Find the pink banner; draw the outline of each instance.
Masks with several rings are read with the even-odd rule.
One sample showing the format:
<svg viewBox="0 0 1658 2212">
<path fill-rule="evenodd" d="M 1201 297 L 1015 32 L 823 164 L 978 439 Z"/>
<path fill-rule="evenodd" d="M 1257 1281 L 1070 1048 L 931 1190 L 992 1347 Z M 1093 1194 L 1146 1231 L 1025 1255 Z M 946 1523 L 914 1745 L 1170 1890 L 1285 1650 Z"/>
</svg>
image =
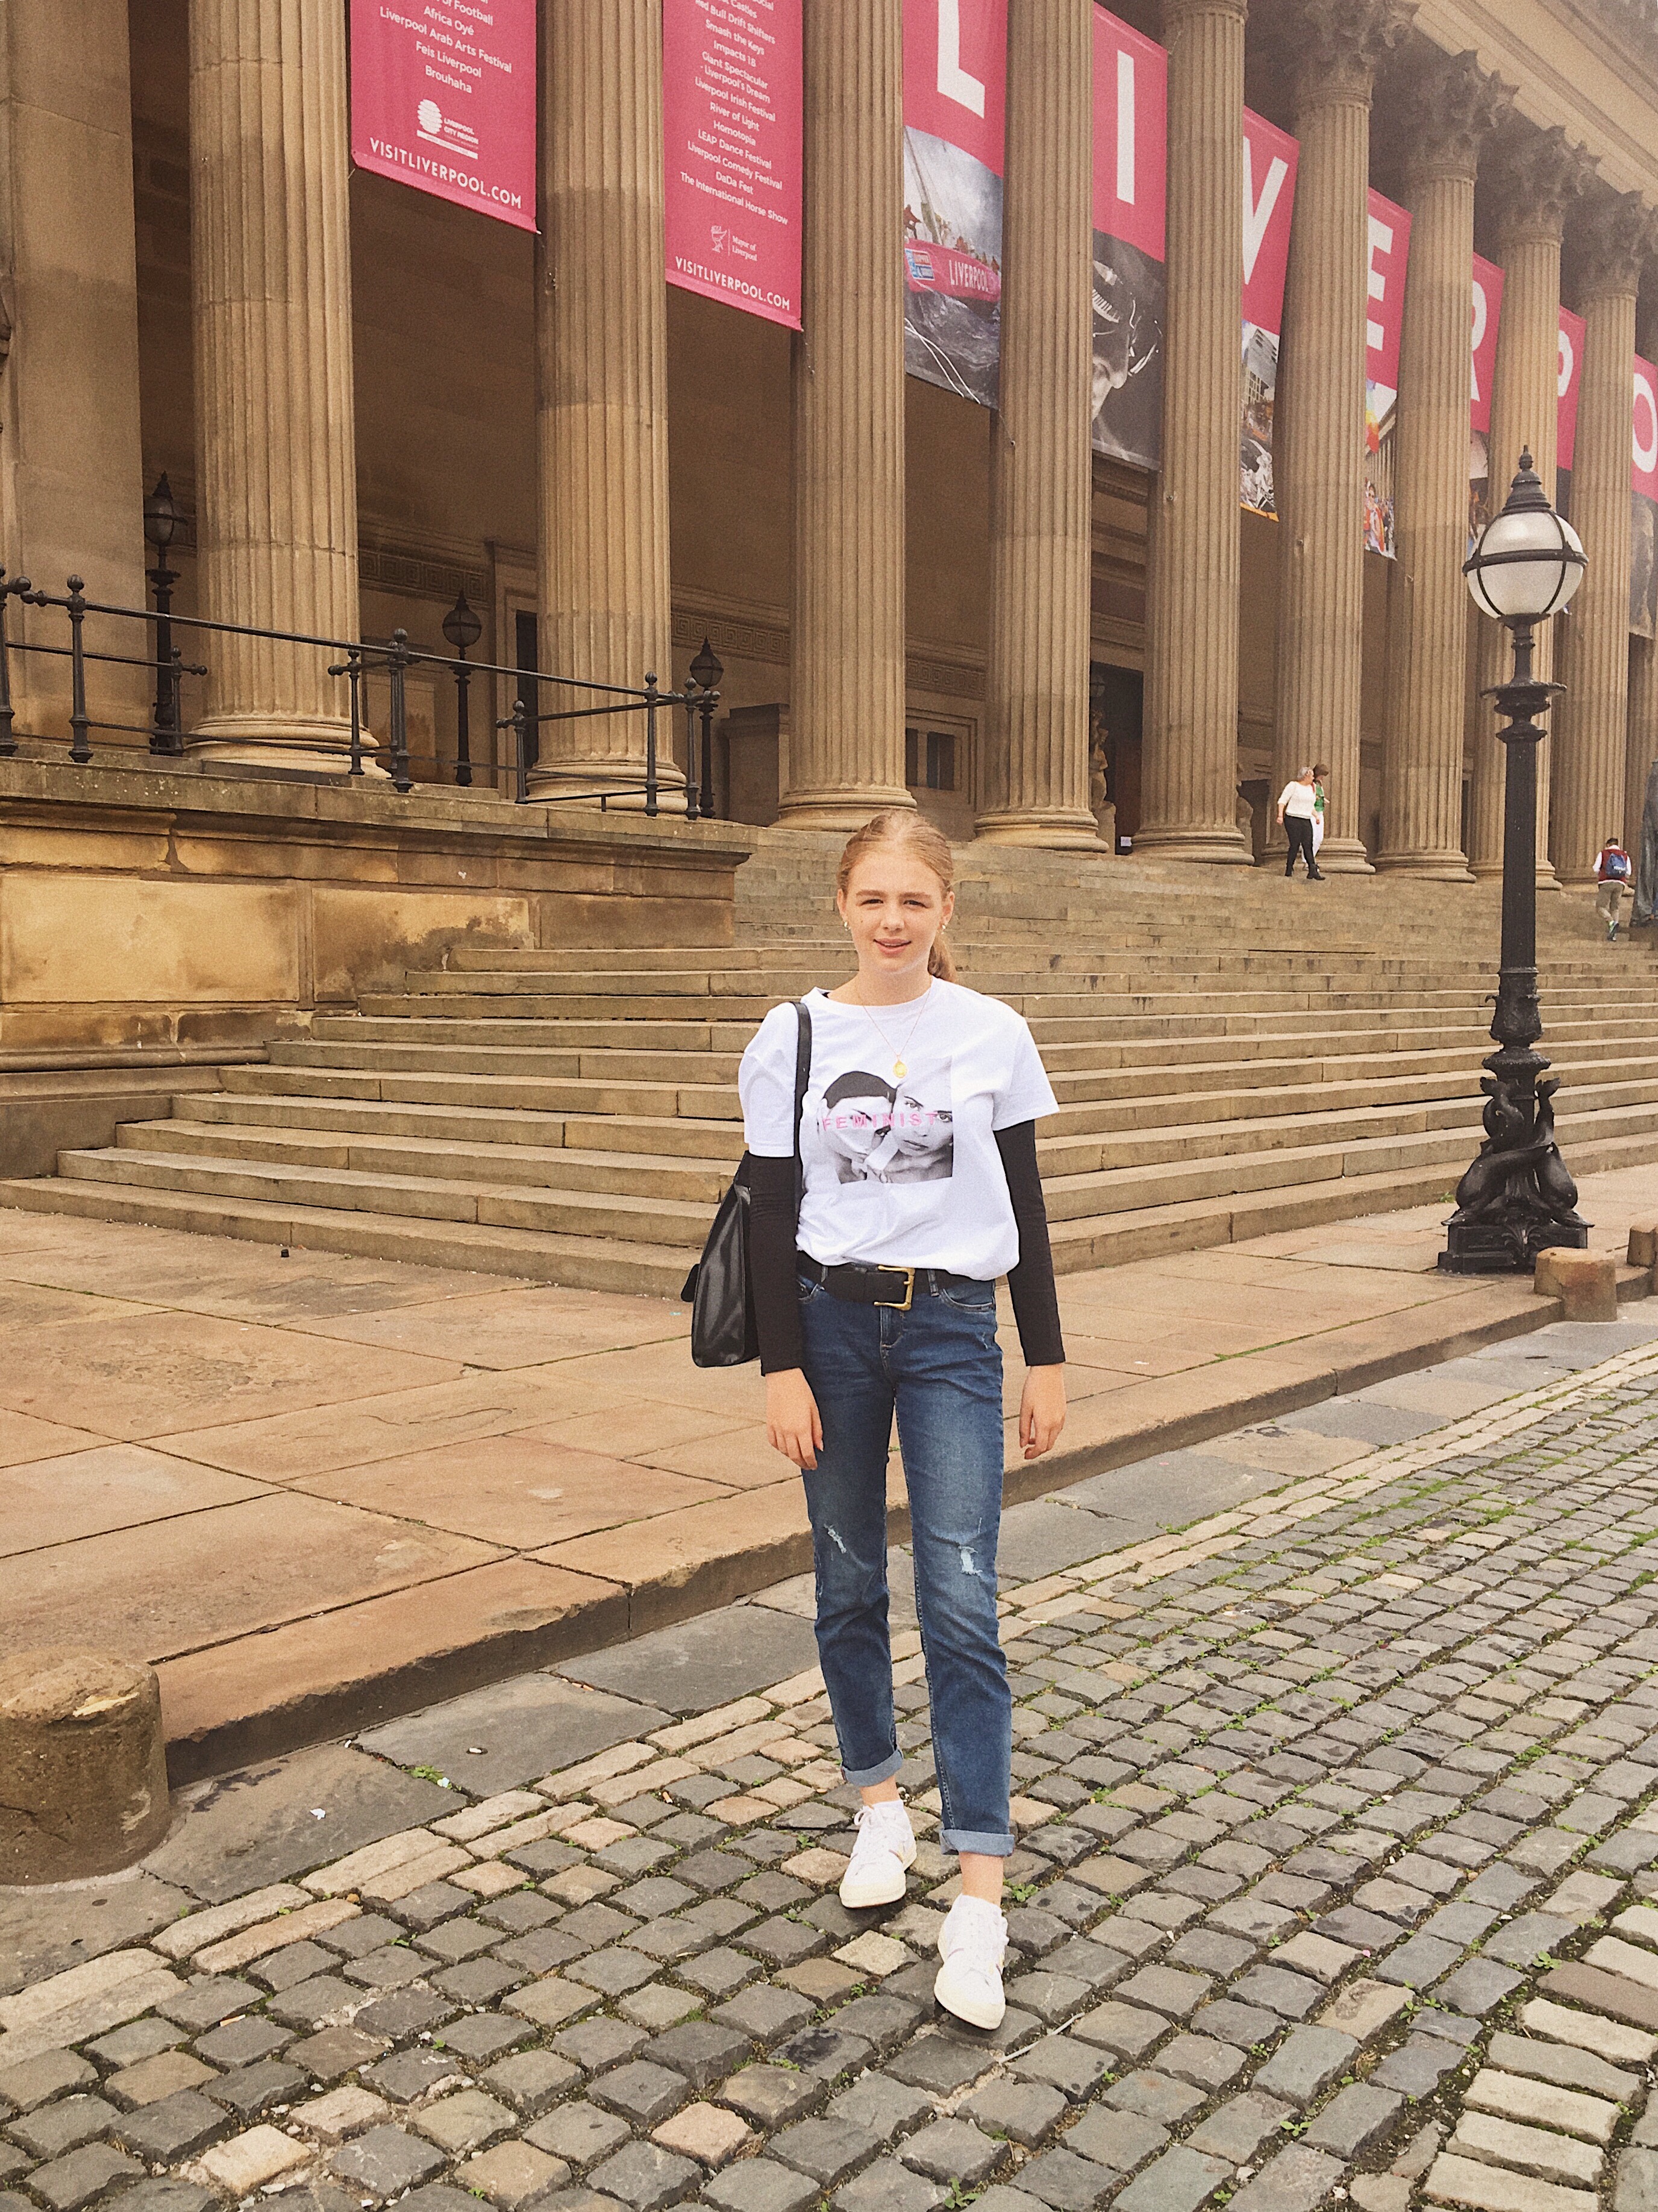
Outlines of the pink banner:
<svg viewBox="0 0 1658 2212">
<path fill-rule="evenodd" d="M 1569 477 L 1573 468 L 1585 328 L 1584 319 L 1564 307 L 1559 310 L 1558 398 L 1557 426 L 1557 469 Z M 1498 456 L 1498 473 L 1505 485 L 1518 465 L 1518 457 Z"/>
<path fill-rule="evenodd" d="M 1649 499 L 1658 500 L 1658 368 L 1637 356 L 1634 365 L 1634 397 L 1632 434 L 1632 489 Z"/>
<path fill-rule="evenodd" d="M 355 165 L 527 230 L 536 229 L 537 21 L 535 0 L 422 0 L 418 10 L 385 0 L 350 0 L 351 155 Z"/>
<path fill-rule="evenodd" d="M 1242 319 L 1245 323 L 1275 335 L 1280 334 L 1299 143 L 1247 108 L 1242 116 L 1244 169 L 1243 211 Z"/>
<path fill-rule="evenodd" d="M 994 406 L 999 392 L 1002 212 L 1007 0 L 906 0 L 902 13 L 903 48 L 905 348 L 907 372 L 982 404 Z"/>
<path fill-rule="evenodd" d="M 1091 441 L 1095 450 L 1148 471 L 1160 466 L 1165 276 L 1167 51 L 1096 4 L 1093 13 L 1093 358 Z"/>
<path fill-rule="evenodd" d="M 1501 306 L 1506 275 L 1501 267 L 1475 254 L 1473 265 L 1471 427 L 1483 439 L 1489 434 Z"/>
<path fill-rule="evenodd" d="M 1371 189 L 1368 197 L 1369 240 L 1366 380 L 1394 394 L 1397 392 L 1406 274 L 1412 218 L 1409 213 Z"/>
<path fill-rule="evenodd" d="M 800 328 L 803 107 L 801 0 L 663 0 L 666 269 L 669 283 L 791 328 Z"/>
<path fill-rule="evenodd" d="M 1631 538 L 1629 628 L 1632 633 L 1650 640 L 1658 629 L 1658 371 L 1652 363 L 1637 356 L 1634 363 L 1631 477 Z"/>
<path fill-rule="evenodd" d="M 1167 51 L 1096 5 L 1094 10 L 1093 75 L 1094 98 L 1093 222 L 1096 232 L 1127 243 L 1153 261 L 1165 260 Z"/>
</svg>

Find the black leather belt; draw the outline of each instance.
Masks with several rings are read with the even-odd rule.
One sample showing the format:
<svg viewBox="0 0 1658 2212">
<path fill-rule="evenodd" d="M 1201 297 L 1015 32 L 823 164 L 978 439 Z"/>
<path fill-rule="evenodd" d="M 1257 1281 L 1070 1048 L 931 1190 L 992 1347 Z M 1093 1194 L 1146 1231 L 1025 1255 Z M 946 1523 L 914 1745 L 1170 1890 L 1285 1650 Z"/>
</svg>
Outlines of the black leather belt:
<svg viewBox="0 0 1658 2212">
<path fill-rule="evenodd" d="M 917 1289 L 926 1294 L 984 1287 L 979 1279 L 935 1268 L 890 1267 L 857 1263 L 829 1266 L 797 1251 L 797 1270 L 803 1278 L 823 1285 L 842 1302 L 862 1304 L 908 1312 Z"/>
</svg>

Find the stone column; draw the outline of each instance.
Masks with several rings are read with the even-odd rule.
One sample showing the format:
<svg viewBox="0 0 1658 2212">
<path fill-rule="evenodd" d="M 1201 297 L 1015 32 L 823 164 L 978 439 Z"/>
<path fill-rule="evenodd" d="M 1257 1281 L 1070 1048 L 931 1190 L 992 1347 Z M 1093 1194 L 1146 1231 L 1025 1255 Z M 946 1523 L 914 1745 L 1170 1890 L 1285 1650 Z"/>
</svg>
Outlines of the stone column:
<svg viewBox="0 0 1658 2212">
<path fill-rule="evenodd" d="M 209 618 L 349 641 L 360 635 L 343 10 L 298 0 L 190 0 L 190 107 L 199 607 Z M 315 649 L 224 638 L 209 643 L 207 713 L 190 739 L 197 751 L 263 765 L 343 769 L 349 732 L 346 686 L 325 674 L 329 655 Z"/>
<path fill-rule="evenodd" d="M 12 0 L 0 15 L 0 551 L 8 574 L 27 574 L 37 586 L 62 595 L 70 573 L 81 574 L 91 595 L 114 604 L 144 605 L 137 290 L 127 11 L 124 0 L 89 0 L 75 12 L 72 37 L 56 0 Z M 18 732 L 56 738 L 68 735 L 69 684 L 66 661 L 20 653 L 9 664 Z M 143 723 L 148 690 L 141 672 L 92 666 L 88 672 L 92 712 L 112 720 Z M 18 609 L 15 599 L 6 607 L 9 634 L 61 647 L 68 637 L 62 612 Z M 133 624 L 88 623 L 89 647 L 139 655 L 148 651 L 145 630 Z M 99 745 L 124 740 L 94 732 Z"/>
<path fill-rule="evenodd" d="M 660 0 L 543 0 L 541 202 L 536 273 L 542 666 L 558 675 L 636 689 L 653 672 L 664 690 L 672 687 L 666 395 L 666 317 Z M 645 716 L 638 711 L 541 726 L 532 793 L 636 782 L 645 770 Z M 669 752 L 670 717 L 659 723 L 659 766 L 665 782 L 683 782 Z M 544 690 L 543 707 L 598 703 L 598 695 Z"/>
<path fill-rule="evenodd" d="M 1569 145 L 1560 128 L 1541 133 L 1517 125 L 1485 168 L 1499 206 L 1498 252 L 1505 274 L 1489 437 L 1491 507 L 1496 513 L 1503 504 L 1522 449 L 1529 447 L 1546 490 L 1553 495 L 1557 460 L 1561 239 L 1566 214 L 1582 191 L 1591 167 L 1580 149 Z M 1505 749 L 1497 737 L 1493 704 L 1487 696 L 1479 701 L 1474 726 L 1474 774 L 1468 860 L 1476 877 L 1501 876 Z M 1483 694 L 1511 674 L 1511 652 L 1506 629 L 1488 617 L 1475 615 L 1479 685 Z M 1538 747 L 1538 860 L 1540 884 L 1554 885 L 1547 859 L 1551 739 L 1546 735 Z M 1536 667 L 1544 680 L 1552 676 L 1555 624 L 1551 621 L 1537 635 Z"/>
<path fill-rule="evenodd" d="M 1475 177 L 1481 141 L 1509 104 L 1512 95 L 1467 55 L 1436 58 L 1403 88 L 1412 118 L 1406 194 L 1413 218 L 1402 331 L 1395 478 L 1396 558 L 1389 580 L 1388 708 L 1383 766 L 1382 847 L 1376 866 L 1439 880 L 1472 881 L 1460 848 L 1469 599 L 1462 580 L 1468 513 L 1469 367 Z"/>
<path fill-rule="evenodd" d="M 1088 804 L 1091 548 L 1092 212 L 1092 0 L 1011 0 L 1009 19 L 999 405 L 992 432 L 990 616 L 984 809 L 978 834 L 1002 842 L 1099 849 L 1098 826 Z"/>
<path fill-rule="evenodd" d="M 808 0 L 805 11 L 805 210 L 802 330 L 794 345 L 794 543 L 789 772 L 780 814 L 786 824 L 839 830 L 855 828 L 881 807 L 913 805 L 905 784 L 905 472 L 902 263 L 902 29 L 900 0 Z"/>
<path fill-rule="evenodd" d="M 1393 0 L 1312 0 L 1297 24 L 1297 68 L 1292 127 L 1301 146 L 1290 256 L 1274 448 L 1280 531 L 1274 786 L 1279 789 L 1301 764 L 1323 760 L 1331 767 L 1326 834 L 1318 864 L 1326 873 L 1371 872 L 1359 832 L 1360 705 L 1362 667 L 1370 106 L 1376 62 L 1400 34 L 1406 17 Z"/>
<path fill-rule="evenodd" d="M 1253 855 L 1236 823 L 1239 545 L 1239 447 L 1242 409 L 1242 112 L 1245 0 L 1163 0 L 1163 31 L 1169 52 L 1167 256 L 1163 463 L 1151 497 L 1142 815 L 1136 848 L 1169 859 L 1248 864 Z"/>
<path fill-rule="evenodd" d="M 1570 611 L 1572 696 L 1556 741 L 1552 852 L 1557 873 L 1565 886 L 1593 883 L 1596 856 L 1606 836 L 1620 830 L 1623 817 L 1627 730 L 1631 526 L 1631 424 L 1637 294 L 1643 262 L 1653 238 L 1653 216 L 1637 193 L 1596 200 L 1574 236 L 1579 256 L 1579 305 L 1587 325 L 1572 484 L 1572 520 L 1589 556 L 1588 566 Z"/>
</svg>

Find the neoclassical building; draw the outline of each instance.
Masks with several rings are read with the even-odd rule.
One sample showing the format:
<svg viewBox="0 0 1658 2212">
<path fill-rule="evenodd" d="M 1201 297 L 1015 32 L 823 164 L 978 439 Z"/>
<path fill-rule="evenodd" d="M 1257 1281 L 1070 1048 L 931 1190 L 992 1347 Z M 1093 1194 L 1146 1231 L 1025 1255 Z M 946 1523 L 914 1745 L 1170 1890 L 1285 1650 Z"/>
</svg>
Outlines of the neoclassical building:
<svg viewBox="0 0 1658 2212">
<path fill-rule="evenodd" d="M 1498 865 L 1501 755 L 1479 691 L 1500 674 L 1501 639 L 1473 625 L 1459 572 L 1469 526 L 1469 329 L 1475 252 L 1505 273 L 1489 439 L 1497 498 L 1524 445 L 1552 476 L 1562 305 L 1586 325 L 1570 506 L 1592 562 L 1555 658 L 1570 692 L 1554 727 L 1539 865 L 1581 884 L 1609 830 L 1632 836 L 1658 730 L 1654 643 L 1631 633 L 1631 388 L 1658 206 L 1658 17 L 1629 0 L 1124 0 L 1116 12 L 1168 50 L 1168 193 L 1161 468 L 1154 473 L 1090 454 L 1092 0 L 1010 0 L 999 409 L 905 376 L 901 0 L 805 0 L 804 327 L 798 334 L 668 285 L 665 274 L 660 0 L 540 0 L 538 234 L 349 167 L 345 0 L 1 0 L 0 535 L 7 571 L 129 607 L 147 604 L 143 495 L 165 473 L 178 506 L 176 606 L 223 622 L 444 649 L 442 619 L 463 595 L 482 623 L 475 659 L 621 684 L 682 679 L 705 636 L 721 663 L 717 801 L 734 818 L 837 827 L 913 798 L 958 836 L 1101 849 L 1100 779 L 1139 852 L 1237 864 L 1267 849 L 1270 796 L 1302 761 L 1331 764 L 1327 868 L 1397 870 L 1458 880 Z M 1276 409 L 1277 519 L 1239 509 L 1240 305 L 1245 102 L 1300 143 Z M 274 740 L 309 774 L 338 767 L 343 695 L 320 653 L 224 641 L 185 687 L 186 752 L 246 770 Z M 1367 191 L 1376 186 L 1413 218 L 1390 459 L 1394 557 L 1364 550 Z M 531 781 L 543 795 L 637 773 L 638 716 L 549 726 Z M 410 679 L 420 775 L 453 781 L 455 687 L 429 668 Z M 12 668 L 20 734 L 51 739 L 66 728 L 64 664 L 26 654 Z M 96 711 L 143 747 L 149 675 L 99 664 Z M 489 789 L 513 678 L 474 686 L 477 790 Z M 13 635 L 47 637 L 48 611 L 12 610 Z"/>
</svg>

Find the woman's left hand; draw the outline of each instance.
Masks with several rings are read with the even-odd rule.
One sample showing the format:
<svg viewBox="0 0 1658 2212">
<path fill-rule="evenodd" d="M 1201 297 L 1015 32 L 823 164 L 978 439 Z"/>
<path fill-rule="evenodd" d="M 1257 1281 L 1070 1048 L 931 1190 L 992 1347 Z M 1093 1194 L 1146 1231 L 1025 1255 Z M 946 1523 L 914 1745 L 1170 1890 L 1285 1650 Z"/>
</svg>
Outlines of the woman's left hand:
<svg viewBox="0 0 1658 2212">
<path fill-rule="evenodd" d="M 1018 1420 L 1018 1434 L 1024 1460 L 1033 1461 L 1050 1449 L 1063 1431 L 1067 1414 L 1063 1366 L 1048 1365 L 1028 1369 L 1023 1384 Z"/>
</svg>

